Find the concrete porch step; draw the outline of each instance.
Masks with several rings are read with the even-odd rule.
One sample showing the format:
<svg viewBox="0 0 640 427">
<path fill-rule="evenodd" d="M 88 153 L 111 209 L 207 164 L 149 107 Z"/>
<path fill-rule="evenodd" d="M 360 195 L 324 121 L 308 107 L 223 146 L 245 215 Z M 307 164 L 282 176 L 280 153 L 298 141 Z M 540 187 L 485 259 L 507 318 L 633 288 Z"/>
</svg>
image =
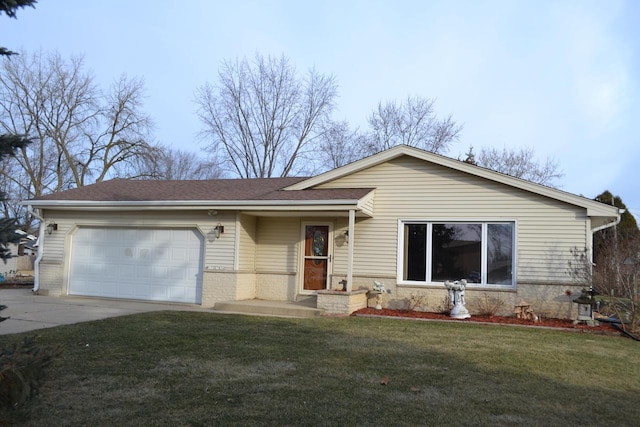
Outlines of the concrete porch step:
<svg viewBox="0 0 640 427">
<path fill-rule="evenodd" d="M 249 300 L 219 302 L 212 308 L 215 312 L 235 314 L 257 315 L 287 317 L 306 318 L 318 317 L 323 314 L 323 310 L 316 309 L 315 298 L 295 302 L 287 301 Z"/>
</svg>

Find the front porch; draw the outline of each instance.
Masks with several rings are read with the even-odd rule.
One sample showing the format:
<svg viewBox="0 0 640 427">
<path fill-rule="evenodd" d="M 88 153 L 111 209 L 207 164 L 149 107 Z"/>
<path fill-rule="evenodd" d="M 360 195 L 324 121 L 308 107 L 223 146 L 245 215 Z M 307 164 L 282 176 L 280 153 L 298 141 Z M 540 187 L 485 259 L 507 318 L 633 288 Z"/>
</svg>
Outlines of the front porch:
<svg viewBox="0 0 640 427">
<path fill-rule="evenodd" d="M 323 290 L 318 291 L 317 295 L 300 297 L 295 301 L 278 301 L 254 299 L 218 302 L 214 305 L 213 310 L 220 313 L 275 316 L 284 317 L 311 318 L 324 315 L 347 316 L 356 311 L 367 306 L 367 290 L 349 291 Z"/>
<path fill-rule="evenodd" d="M 288 317 L 299 318 L 309 318 L 318 317 L 323 314 L 323 310 L 316 308 L 316 297 L 310 297 L 299 301 L 278 301 L 255 299 L 219 302 L 214 305 L 213 311 L 226 314 L 236 314 L 266 316 Z"/>
</svg>

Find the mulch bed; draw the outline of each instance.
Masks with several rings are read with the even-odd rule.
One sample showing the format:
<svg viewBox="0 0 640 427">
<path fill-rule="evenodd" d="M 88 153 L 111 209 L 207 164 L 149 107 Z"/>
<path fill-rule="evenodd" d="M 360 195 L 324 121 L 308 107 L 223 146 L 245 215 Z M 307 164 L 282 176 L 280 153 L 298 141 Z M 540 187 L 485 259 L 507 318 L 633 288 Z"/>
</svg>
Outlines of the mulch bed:
<svg viewBox="0 0 640 427">
<path fill-rule="evenodd" d="M 4 283 L 0 284 L 0 289 L 30 289 L 34 287 L 33 283 L 28 284 L 20 283 Z"/>
<path fill-rule="evenodd" d="M 620 331 L 609 323 L 601 322 L 599 326 L 590 326 L 582 322 L 574 324 L 572 320 L 562 319 L 542 318 L 535 322 L 514 317 L 490 316 L 473 316 L 468 319 L 454 319 L 447 315 L 438 313 L 403 310 L 364 308 L 353 313 L 352 315 L 359 316 L 371 316 L 392 317 L 441 321 L 465 322 L 470 323 L 488 323 L 504 325 L 513 325 L 543 328 L 551 328 L 569 330 L 599 334 L 616 335 L 620 335 Z"/>
<path fill-rule="evenodd" d="M 15 288 L 32 288 L 34 285 L 34 278 L 31 276 L 17 276 L 15 277 L 11 277 L 7 278 L 2 282 L 0 282 L 0 289 Z"/>
</svg>

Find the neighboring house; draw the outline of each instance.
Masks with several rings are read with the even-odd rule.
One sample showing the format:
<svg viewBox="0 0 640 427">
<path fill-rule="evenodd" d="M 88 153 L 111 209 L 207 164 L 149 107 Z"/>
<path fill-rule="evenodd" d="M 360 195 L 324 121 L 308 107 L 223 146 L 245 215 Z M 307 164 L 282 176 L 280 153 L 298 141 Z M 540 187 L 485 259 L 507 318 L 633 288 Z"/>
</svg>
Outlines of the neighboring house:
<svg viewBox="0 0 640 427">
<path fill-rule="evenodd" d="M 34 263 L 34 257 L 32 256 L 35 252 L 32 249 L 32 245 L 37 242 L 37 237 L 34 236 L 21 230 L 15 230 L 15 233 L 22 236 L 18 244 L 12 243 L 8 243 L 6 247 L 10 250 L 10 257 L 0 262 L 0 273 L 5 279 L 16 276 L 18 274 L 29 274 L 33 271 Z"/>
<path fill-rule="evenodd" d="M 565 318 L 572 306 L 566 290 L 579 290 L 567 272 L 571 248 L 591 248 L 593 231 L 614 225 L 620 219 L 618 208 L 407 146 L 399 146 L 311 178 L 229 179 L 199 181 L 143 181 L 113 180 L 45 196 L 24 203 L 37 209 L 46 224 L 39 267 L 39 291 L 54 295 L 74 295 L 194 303 L 209 307 L 223 301 L 253 299 L 294 301 L 305 295 L 318 295 L 318 306 L 332 313 L 347 314 L 365 305 L 375 279 L 392 291 L 385 304 L 403 308 L 412 296 L 423 295 L 427 298 L 426 310 L 441 305 L 446 294 L 443 281 L 467 278 L 467 305 L 486 293 L 503 299 L 508 310 L 524 298 L 541 314 Z M 346 279 L 346 292 L 328 291 L 342 288 Z"/>
<path fill-rule="evenodd" d="M 14 231 L 21 236 L 22 236 L 18 250 L 16 252 L 12 251 L 12 254 L 16 254 L 20 256 L 34 256 L 37 252 L 38 238 L 31 234 L 21 230 Z M 31 262 L 31 268 L 26 270 L 32 270 L 33 262 Z M 18 270 L 22 270 L 19 267 Z"/>
</svg>

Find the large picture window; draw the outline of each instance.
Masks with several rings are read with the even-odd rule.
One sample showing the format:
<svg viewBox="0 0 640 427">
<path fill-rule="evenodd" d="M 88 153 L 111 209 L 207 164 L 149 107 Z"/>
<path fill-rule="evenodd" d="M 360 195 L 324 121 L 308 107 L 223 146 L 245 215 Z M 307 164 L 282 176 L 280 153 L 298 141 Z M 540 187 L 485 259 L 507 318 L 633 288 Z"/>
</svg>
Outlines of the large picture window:
<svg viewBox="0 0 640 427">
<path fill-rule="evenodd" d="M 402 282 L 426 283 L 465 279 L 471 284 L 503 286 L 511 286 L 515 285 L 514 270 L 515 246 L 515 224 L 511 222 L 403 222 Z"/>
</svg>

